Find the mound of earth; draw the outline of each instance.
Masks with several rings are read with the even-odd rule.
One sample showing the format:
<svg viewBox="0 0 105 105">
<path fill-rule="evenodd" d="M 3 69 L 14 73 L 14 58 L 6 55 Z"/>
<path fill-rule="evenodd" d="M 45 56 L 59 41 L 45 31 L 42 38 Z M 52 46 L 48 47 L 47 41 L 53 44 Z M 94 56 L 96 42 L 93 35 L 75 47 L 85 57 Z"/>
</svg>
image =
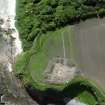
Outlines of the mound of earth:
<svg viewBox="0 0 105 105">
<path fill-rule="evenodd" d="M 46 82 L 58 84 L 61 83 L 65 83 L 66 81 L 66 83 L 73 79 L 73 78 L 76 74 L 76 67 L 70 67 L 64 64 L 58 63 L 53 64 L 55 65 L 51 65 L 50 69 L 48 71 L 46 70 L 44 74 L 45 76 L 44 82 L 45 81 Z"/>
</svg>

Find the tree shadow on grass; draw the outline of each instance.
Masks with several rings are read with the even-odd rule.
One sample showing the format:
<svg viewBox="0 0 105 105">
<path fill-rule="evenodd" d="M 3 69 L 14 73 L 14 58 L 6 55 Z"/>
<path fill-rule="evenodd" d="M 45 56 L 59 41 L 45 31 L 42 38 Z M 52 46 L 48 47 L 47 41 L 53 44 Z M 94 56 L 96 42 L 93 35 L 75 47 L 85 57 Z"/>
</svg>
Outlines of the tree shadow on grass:
<svg viewBox="0 0 105 105">
<path fill-rule="evenodd" d="M 72 99 L 79 96 L 79 95 L 85 91 L 89 92 L 94 98 L 96 101 L 97 103 L 99 101 L 95 93 L 95 91 L 93 87 L 89 85 L 85 84 L 84 84 L 81 82 L 75 82 L 77 83 L 73 83 L 66 87 L 62 92 L 63 93 L 65 97 Z"/>
<path fill-rule="evenodd" d="M 38 102 L 39 104 L 40 105 L 46 105 L 50 103 L 50 104 L 59 105 L 65 105 L 71 100 L 76 97 L 80 94 L 84 92 L 84 91 L 88 91 L 89 92 L 93 95 L 97 102 L 97 97 L 96 97 L 92 88 L 93 87 L 86 85 L 80 83 L 82 82 L 75 82 L 77 83 L 73 83 L 64 88 L 64 90 L 62 91 L 60 91 L 53 89 L 50 88 L 45 90 L 46 91 L 42 91 L 32 88 L 31 86 L 27 86 L 26 89 L 29 94 L 33 99 L 34 100 Z"/>
</svg>

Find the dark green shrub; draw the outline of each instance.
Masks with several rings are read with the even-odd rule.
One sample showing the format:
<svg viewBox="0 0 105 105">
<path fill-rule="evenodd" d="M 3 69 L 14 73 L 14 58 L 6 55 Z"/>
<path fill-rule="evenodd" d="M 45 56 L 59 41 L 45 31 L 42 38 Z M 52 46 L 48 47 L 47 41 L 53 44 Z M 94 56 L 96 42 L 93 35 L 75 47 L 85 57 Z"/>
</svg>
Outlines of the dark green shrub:
<svg viewBox="0 0 105 105">
<path fill-rule="evenodd" d="M 75 23 L 81 20 L 81 19 L 85 20 L 85 19 L 99 16 L 102 17 L 105 15 L 105 0 L 17 0 L 17 18 L 16 16 L 17 22 L 16 22 L 20 35 L 20 37 L 24 44 L 24 42 L 28 44 L 28 46 L 24 45 L 23 45 L 25 50 L 28 48 L 29 50 L 32 46 L 32 42 L 37 36 L 38 35 L 42 35 L 40 34 L 45 33 L 49 31 L 55 30 L 58 28 L 66 26 L 66 25 Z M 25 42 L 24 40 L 25 38 Z"/>
</svg>

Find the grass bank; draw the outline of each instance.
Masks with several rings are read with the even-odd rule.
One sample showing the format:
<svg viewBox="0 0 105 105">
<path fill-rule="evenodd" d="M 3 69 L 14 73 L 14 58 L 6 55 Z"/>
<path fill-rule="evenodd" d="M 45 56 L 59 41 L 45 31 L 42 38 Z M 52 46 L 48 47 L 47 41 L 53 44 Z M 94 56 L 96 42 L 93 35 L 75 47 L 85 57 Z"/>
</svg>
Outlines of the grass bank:
<svg viewBox="0 0 105 105">
<path fill-rule="evenodd" d="M 59 28 L 61 28 L 71 24 L 74 24 L 81 21 L 81 20 L 85 20 L 88 18 L 97 17 L 101 17 L 105 15 L 105 1 L 103 0 L 91 0 L 93 1 L 87 0 L 65 0 L 67 1 L 63 0 L 29 0 L 31 1 L 25 0 L 17 0 L 17 17 L 16 15 L 17 23 L 17 27 L 19 31 L 20 37 L 22 41 L 24 51 L 29 50 L 33 45 L 33 43 L 36 37 L 40 35 L 41 37 L 41 35 L 50 31 L 54 31 L 58 29 Z"/>
<path fill-rule="evenodd" d="M 72 34 L 71 31 L 72 31 L 70 26 L 63 28 L 54 32 L 50 32 L 45 35 L 43 35 L 37 38 L 37 40 L 35 41 L 33 46 L 31 50 L 23 53 L 19 56 L 17 57 L 16 68 L 16 72 L 17 76 L 19 74 L 23 74 L 23 79 L 25 83 L 25 84 L 32 83 L 32 85 L 36 87 L 37 86 L 39 86 L 35 84 L 37 84 L 41 85 L 40 88 L 41 88 L 45 87 L 43 81 L 45 77 L 44 73 L 50 61 L 54 61 L 52 60 L 57 57 L 64 58 L 64 53 L 62 37 L 63 35 L 64 41 L 65 51 L 66 55 L 65 53 L 67 59 L 70 60 L 71 56 L 71 49 L 70 34 Z M 55 86 L 54 84 L 54 87 L 62 87 L 61 85 Z M 51 83 L 50 85 L 52 86 Z M 70 61 L 69 63 L 71 63 Z"/>
<path fill-rule="evenodd" d="M 68 84 L 66 87 L 66 88 L 63 89 L 63 92 L 67 98 L 68 97 L 70 96 L 71 98 L 75 98 L 80 101 L 86 103 L 88 105 L 97 105 L 95 104 L 101 105 L 105 105 L 105 92 L 97 85 L 93 81 L 89 80 L 88 79 L 83 77 L 84 76 L 77 76 L 69 83 Z"/>
</svg>

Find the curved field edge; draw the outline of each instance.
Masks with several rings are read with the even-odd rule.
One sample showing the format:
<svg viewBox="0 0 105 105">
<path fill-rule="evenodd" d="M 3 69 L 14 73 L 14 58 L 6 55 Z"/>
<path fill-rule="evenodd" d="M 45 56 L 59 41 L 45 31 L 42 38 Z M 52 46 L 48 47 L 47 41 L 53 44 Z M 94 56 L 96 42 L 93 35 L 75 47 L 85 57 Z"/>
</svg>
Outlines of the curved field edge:
<svg viewBox="0 0 105 105">
<path fill-rule="evenodd" d="M 17 58 L 16 64 L 15 67 L 16 71 L 15 69 L 16 74 L 19 74 L 24 77 L 23 78 L 25 83 L 29 82 L 33 84 L 31 85 L 34 85 L 34 82 L 38 82 L 40 83 L 44 79 L 44 75 L 43 74 L 49 62 L 54 58 L 55 58 L 59 56 L 59 57 L 63 58 L 63 54 L 62 39 L 62 35 L 64 35 L 65 45 L 66 52 L 66 56 L 70 61 L 72 53 L 71 55 L 70 53 L 71 51 L 72 50 L 70 45 L 71 45 L 70 39 L 72 32 L 70 31 L 72 31 L 70 26 L 63 28 L 54 32 L 50 32 L 45 35 L 43 35 L 37 38 L 35 42 L 34 43 L 33 48 L 32 46 L 31 50 L 24 52 L 20 55 Z M 59 85 L 56 87 L 62 87 L 61 85 L 59 86 Z"/>
<path fill-rule="evenodd" d="M 97 104 L 101 105 L 105 105 L 105 93 L 102 88 L 101 88 L 97 85 L 96 84 L 96 83 L 84 77 L 84 76 L 79 75 L 75 77 L 71 82 L 67 84 L 65 88 L 64 87 L 63 91 L 66 96 L 70 96 L 71 95 L 73 99 L 75 95 L 76 94 L 78 94 L 74 92 L 79 92 L 80 90 L 81 87 L 85 88 L 83 89 L 85 90 L 90 93 L 91 93 L 91 94 L 94 98 L 96 102 L 95 105 Z M 77 95 L 77 100 L 82 101 L 80 102 L 84 102 L 90 105 L 93 105 L 91 99 L 85 95 L 85 97 L 83 94 L 83 97 L 80 93 L 80 95 Z M 79 86 L 80 88 L 78 88 Z M 78 87 L 75 87 L 76 86 Z"/>
<path fill-rule="evenodd" d="M 37 58 L 38 60 L 40 56 L 40 52 L 41 54 L 45 52 L 45 49 L 44 49 L 47 43 L 45 43 L 49 41 L 49 39 L 57 39 L 56 42 L 57 40 L 58 42 L 58 38 L 62 37 L 61 36 L 61 33 L 65 31 L 67 35 L 67 31 L 69 34 L 71 40 L 73 35 L 72 28 L 72 27 L 70 26 L 63 28 L 54 32 L 49 32 L 48 34 L 44 35 L 43 35 L 38 38 L 37 39 L 35 43 L 31 49 L 31 50 L 24 52 L 20 55 L 17 57 L 17 61 L 15 67 L 16 70 L 15 71 L 17 75 L 23 76 L 23 79 L 25 83 L 26 84 L 30 82 L 30 83 L 34 83 L 35 82 L 30 74 L 31 71 L 29 67 L 28 69 L 28 66 L 30 62 L 31 58 L 33 58 L 33 55 L 36 56 L 39 54 L 39 57 Z M 72 52 L 73 45 L 72 43 L 74 42 L 70 41 L 70 50 L 71 56 L 70 54 L 70 59 L 73 59 L 73 50 Z M 39 72 L 38 69 L 38 68 L 35 67 L 34 69 L 36 73 L 36 71 Z M 45 67 L 41 67 L 41 68 L 43 71 Z M 42 84 L 40 82 L 42 81 L 37 81 L 35 81 L 40 83 L 38 84 Z M 33 61 L 33 66 L 36 62 Z M 45 63 L 45 61 L 42 62 L 41 60 L 41 63 Z M 50 59 L 47 59 L 47 63 L 49 60 Z M 62 87 L 61 84 L 60 86 Z M 35 70 L 36 68 L 37 70 Z"/>
</svg>

